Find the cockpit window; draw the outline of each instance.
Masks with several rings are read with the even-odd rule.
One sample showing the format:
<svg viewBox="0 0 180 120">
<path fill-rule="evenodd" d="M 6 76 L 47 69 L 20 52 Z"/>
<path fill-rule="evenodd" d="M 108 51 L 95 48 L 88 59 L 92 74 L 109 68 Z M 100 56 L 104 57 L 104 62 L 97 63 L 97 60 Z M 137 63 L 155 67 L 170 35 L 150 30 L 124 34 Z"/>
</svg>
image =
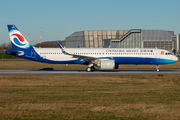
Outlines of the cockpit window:
<svg viewBox="0 0 180 120">
<path fill-rule="evenodd" d="M 172 55 L 172 53 L 165 53 L 165 55 Z"/>
</svg>

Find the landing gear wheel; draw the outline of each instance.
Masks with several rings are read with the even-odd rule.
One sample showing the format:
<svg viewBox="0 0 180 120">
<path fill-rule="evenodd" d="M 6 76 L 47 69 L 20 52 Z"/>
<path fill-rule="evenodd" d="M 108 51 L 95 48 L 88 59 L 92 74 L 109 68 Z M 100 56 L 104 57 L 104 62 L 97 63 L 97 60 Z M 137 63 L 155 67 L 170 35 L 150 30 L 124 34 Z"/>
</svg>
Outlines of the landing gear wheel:
<svg viewBox="0 0 180 120">
<path fill-rule="evenodd" d="M 95 71 L 95 68 L 93 67 L 88 67 L 86 70 L 89 72 Z"/>
<path fill-rule="evenodd" d="M 159 69 L 159 67 L 160 66 L 156 65 L 157 72 L 161 71 Z"/>
<path fill-rule="evenodd" d="M 89 68 L 85 69 L 89 72 L 91 72 L 91 70 L 92 72 L 91 67 L 87 67 Z"/>
<path fill-rule="evenodd" d="M 91 71 L 95 71 L 95 68 L 93 67 L 91 67 Z"/>
</svg>

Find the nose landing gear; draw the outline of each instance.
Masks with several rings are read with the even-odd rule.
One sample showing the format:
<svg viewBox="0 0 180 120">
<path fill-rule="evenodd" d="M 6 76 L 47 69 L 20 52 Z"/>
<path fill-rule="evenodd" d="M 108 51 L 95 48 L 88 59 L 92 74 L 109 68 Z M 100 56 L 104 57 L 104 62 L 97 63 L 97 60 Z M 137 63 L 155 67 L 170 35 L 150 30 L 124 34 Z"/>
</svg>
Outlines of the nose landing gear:
<svg viewBox="0 0 180 120">
<path fill-rule="evenodd" d="M 157 72 L 161 71 L 159 69 L 159 67 L 160 66 L 156 65 Z"/>
</svg>

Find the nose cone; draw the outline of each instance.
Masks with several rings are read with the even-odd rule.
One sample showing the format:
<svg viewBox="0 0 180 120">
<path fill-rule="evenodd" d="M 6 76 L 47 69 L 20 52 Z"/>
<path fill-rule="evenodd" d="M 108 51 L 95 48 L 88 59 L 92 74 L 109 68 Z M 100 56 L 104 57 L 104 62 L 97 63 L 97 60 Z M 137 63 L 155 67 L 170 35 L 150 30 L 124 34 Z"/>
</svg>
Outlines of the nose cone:
<svg viewBox="0 0 180 120">
<path fill-rule="evenodd" d="M 172 60 L 174 60 L 176 63 L 178 61 L 178 57 L 174 56 L 173 55 Z"/>
</svg>

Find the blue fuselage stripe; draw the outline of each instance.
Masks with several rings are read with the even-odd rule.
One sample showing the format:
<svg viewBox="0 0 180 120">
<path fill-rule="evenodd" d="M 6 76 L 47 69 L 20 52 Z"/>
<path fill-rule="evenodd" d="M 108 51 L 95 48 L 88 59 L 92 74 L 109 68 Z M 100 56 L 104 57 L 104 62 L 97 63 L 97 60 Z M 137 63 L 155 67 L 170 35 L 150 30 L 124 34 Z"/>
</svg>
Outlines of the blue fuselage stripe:
<svg viewBox="0 0 180 120">
<path fill-rule="evenodd" d="M 113 58 L 117 64 L 168 64 L 176 62 L 175 60 L 164 59 L 158 58 L 152 58 L 138 57 L 115 57 Z"/>
</svg>

